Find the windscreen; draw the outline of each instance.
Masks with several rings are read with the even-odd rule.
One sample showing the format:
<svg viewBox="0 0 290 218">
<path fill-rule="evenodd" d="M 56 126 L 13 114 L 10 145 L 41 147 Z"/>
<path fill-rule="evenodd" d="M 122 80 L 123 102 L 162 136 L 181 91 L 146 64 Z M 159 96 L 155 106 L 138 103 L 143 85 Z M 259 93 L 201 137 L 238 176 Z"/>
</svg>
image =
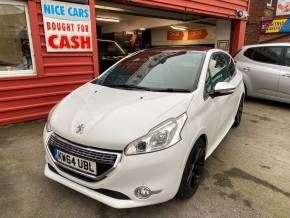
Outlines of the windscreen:
<svg viewBox="0 0 290 218">
<path fill-rule="evenodd" d="M 119 88 L 131 88 L 144 89 L 154 91 L 183 91 L 188 92 L 196 89 L 196 85 L 198 80 L 204 59 L 205 53 L 201 52 L 185 51 L 144 51 L 125 59 L 107 71 L 98 79 L 93 82 L 94 83 L 100 85 Z"/>
</svg>

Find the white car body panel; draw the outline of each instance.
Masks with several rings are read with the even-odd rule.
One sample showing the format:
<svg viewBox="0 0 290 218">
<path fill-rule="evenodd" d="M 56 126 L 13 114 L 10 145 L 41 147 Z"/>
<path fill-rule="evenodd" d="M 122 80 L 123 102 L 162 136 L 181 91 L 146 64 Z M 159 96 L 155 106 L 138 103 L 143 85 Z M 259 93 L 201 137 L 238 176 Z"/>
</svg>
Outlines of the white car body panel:
<svg viewBox="0 0 290 218">
<path fill-rule="evenodd" d="M 285 66 L 281 66 L 281 72 L 280 76 L 279 83 L 278 97 L 286 100 L 287 103 L 290 103 L 290 67 Z M 289 45 L 290 47 L 290 44 Z"/>
<path fill-rule="evenodd" d="M 149 92 L 129 90 L 115 89 L 88 83 L 75 92 L 66 97 L 58 106 L 54 111 L 54 115 L 51 120 L 52 130 L 65 138 L 69 138 L 71 141 L 98 148 L 102 147 L 113 150 L 123 150 L 127 144 L 140 137 L 148 133 L 151 128 L 172 117 L 177 117 L 186 111 L 192 97 L 192 93 L 173 93 Z M 82 135 L 75 133 L 79 124 L 85 124 L 86 131 Z M 112 137 L 108 137 L 111 133 Z"/>
<path fill-rule="evenodd" d="M 219 50 L 213 49 L 207 52 L 197 88 L 193 93 L 179 93 L 151 92 L 136 90 L 125 90 L 109 88 L 88 83 L 76 90 L 59 103 L 55 109 L 50 121 L 52 132 L 48 132 L 45 128 L 43 137 L 46 153 L 46 160 L 45 175 L 51 179 L 108 205 L 117 208 L 126 208 L 150 205 L 167 201 L 174 198 L 178 190 L 187 158 L 195 143 L 200 136 L 204 135 L 207 141 L 206 158 L 213 152 L 233 125 L 235 116 L 238 110 L 239 104 L 244 94 L 244 88 L 241 71 L 237 70 L 235 75 L 230 82 L 235 88 L 235 92 L 229 95 L 213 98 L 204 98 L 205 81 L 210 57 L 214 52 L 223 52 Z M 55 164 L 47 146 L 48 141 L 53 132 L 68 140 L 80 144 L 101 149 L 118 150 L 122 156 L 115 169 L 108 173 L 102 180 L 94 182 L 88 182 L 73 176 L 59 169 Z M 123 153 L 126 146 L 134 140 L 147 134 L 153 127 L 170 118 L 177 117 L 185 113 L 187 114 L 187 119 L 181 131 L 182 140 L 170 147 L 160 151 L 144 154 L 128 156 Z M 134 195 L 134 190 L 140 186 L 146 186 L 155 191 L 160 191 L 147 199 L 141 200 Z M 120 200 L 108 197 L 93 190 L 102 188 L 120 192 L 128 196 L 131 200 Z M 85 125 L 85 130 L 83 134 L 76 134 L 76 129 L 80 123 Z M 48 164 L 55 169 L 57 173 L 48 168 Z"/>
</svg>

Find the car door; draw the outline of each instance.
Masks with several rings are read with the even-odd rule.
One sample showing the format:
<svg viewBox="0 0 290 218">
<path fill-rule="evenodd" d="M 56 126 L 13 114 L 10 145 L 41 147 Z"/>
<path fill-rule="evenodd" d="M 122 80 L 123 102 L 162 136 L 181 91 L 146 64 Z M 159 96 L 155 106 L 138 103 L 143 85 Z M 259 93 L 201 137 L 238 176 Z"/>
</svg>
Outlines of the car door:
<svg viewBox="0 0 290 218">
<path fill-rule="evenodd" d="M 290 47 L 286 47 L 284 50 L 283 66 L 281 66 L 280 76 L 279 83 L 279 88 L 278 97 L 281 98 L 285 99 L 286 102 L 290 102 Z"/>
<path fill-rule="evenodd" d="M 232 94 L 227 96 L 227 102 L 225 102 L 226 106 L 224 109 L 225 111 L 225 115 L 227 120 L 225 126 L 226 125 L 232 125 L 231 121 L 233 120 L 236 115 L 237 111 L 237 108 L 240 102 L 241 95 L 238 89 L 242 82 L 242 80 L 241 76 L 238 76 L 236 67 L 234 61 L 231 56 L 225 53 L 224 54 L 224 55 L 227 61 L 227 68 L 228 72 L 229 82 L 236 87 L 236 91 Z M 229 123 L 227 123 L 228 120 Z"/>
<path fill-rule="evenodd" d="M 213 87 L 211 78 L 209 70 L 208 70 L 205 83 L 204 96 L 204 104 L 202 108 L 202 112 L 205 116 L 208 121 L 205 125 L 207 130 L 208 144 L 208 153 L 210 153 L 216 148 L 217 144 L 217 140 L 219 133 L 219 131 L 217 131 L 219 124 L 220 120 L 220 116 L 222 105 L 222 100 L 218 98 L 213 98 L 210 96 L 213 92 Z"/>
<path fill-rule="evenodd" d="M 244 53 L 241 61 L 238 57 L 237 61 L 238 69 L 243 72 L 245 82 L 247 90 L 249 95 L 258 97 L 261 96 L 277 96 L 279 80 L 281 71 L 280 67 L 282 54 L 282 47 L 276 46 L 259 46 L 261 47 L 256 47 L 248 48 Z"/>
<path fill-rule="evenodd" d="M 206 88 L 206 93 L 210 93 L 213 92 L 214 88 L 218 82 L 226 82 L 230 81 L 230 77 L 228 67 L 229 67 L 226 58 L 225 54 L 222 52 L 215 52 L 217 53 L 213 53 L 210 59 L 208 68 L 209 76 L 209 80 L 207 81 Z M 216 134 L 212 137 L 217 139 L 219 137 L 223 134 L 229 122 L 232 122 L 229 118 L 231 107 L 232 96 L 230 95 L 226 95 L 228 96 L 222 96 L 211 99 L 211 103 L 215 109 L 216 112 L 218 112 L 218 117 L 216 121 Z"/>
</svg>

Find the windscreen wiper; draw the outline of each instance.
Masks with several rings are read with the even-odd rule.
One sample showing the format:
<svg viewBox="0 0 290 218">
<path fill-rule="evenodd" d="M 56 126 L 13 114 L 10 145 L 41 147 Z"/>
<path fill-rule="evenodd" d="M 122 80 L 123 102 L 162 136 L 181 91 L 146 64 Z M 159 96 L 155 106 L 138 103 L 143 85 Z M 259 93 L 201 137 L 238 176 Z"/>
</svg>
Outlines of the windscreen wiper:
<svg viewBox="0 0 290 218">
<path fill-rule="evenodd" d="M 177 89 L 171 88 L 167 88 L 165 89 L 151 89 L 151 91 L 162 92 L 173 92 L 186 93 L 190 93 L 193 91 L 189 89 Z"/>
<path fill-rule="evenodd" d="M 111 88 L 116 88 L 138 90 L 142 90 L 156 92 L 170 92 L 175 93 L 173 92 L 185 93 L 189 93 L 193 91 L 189 89 L 180 89 L 168 88 L 162 89 L 146 87 L 130 85 L 126 84 L 121 84 L 117 85 L 106 85 Z"/>
<path fill-rule="evenodd" d="M 121 84 L 117 85 L 107 85 L 108 87 L 113 88 L 129 89 L 144 90 L 148 91 L 152 91 L 150 88 L 138 86 L 131 85 L 125 84 Z"/>
</svg>

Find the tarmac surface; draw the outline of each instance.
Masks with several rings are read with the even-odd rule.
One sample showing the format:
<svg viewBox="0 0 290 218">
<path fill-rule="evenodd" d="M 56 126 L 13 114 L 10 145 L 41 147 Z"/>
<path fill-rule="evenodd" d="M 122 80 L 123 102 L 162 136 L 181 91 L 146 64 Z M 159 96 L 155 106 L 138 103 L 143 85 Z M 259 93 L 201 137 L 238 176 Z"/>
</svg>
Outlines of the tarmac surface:
<svg viewBox="0 0 290 218">
<path fill-rule="evenodd" d="M 44 165 L 44 151 L 42 143 L 42 132 L 45 122 L 44 120 L 23 123 L 0 127 L 0 217 L 143 217 L 257 217 L 290 217 L 290 105 L 251 99 L 246 102 L 242 125 L 238 128 L 232 129 L 213 154 L 206 162 L 206 171 L 204 179 L 198 191 L 192 199 L 185 201 L 175 199 L 162 204 L 140 208 L 120 210 L 114 209 L 102 204 L 46 178 L 43 173 Z"/>
</svg>

